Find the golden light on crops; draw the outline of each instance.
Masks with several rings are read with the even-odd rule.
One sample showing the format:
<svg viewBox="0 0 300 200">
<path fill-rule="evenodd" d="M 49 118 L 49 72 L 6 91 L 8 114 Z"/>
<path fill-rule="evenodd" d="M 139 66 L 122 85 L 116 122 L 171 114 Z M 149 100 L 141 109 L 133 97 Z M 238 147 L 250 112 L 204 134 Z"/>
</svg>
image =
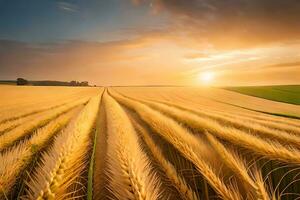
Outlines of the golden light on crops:
<svg viewBox="0 0 300 200">
<path fill-rule="evenodd" d="M 273 194 L 282 193 L 286 190 L 290 193 L 299 195 L 299 183 L 283 176 L 288 173 L 295 178 L 299 173 L 298 167 L 300 163 L 299 136 L 300 132 L 299 123 L 293 119 L 289 119 L 285 113 L 300 117 L 300 107 L 292 104 L 276 102 L 234 92 L 234 87 L 225 89 L 214 87 L 111 87 L 107 88 L 93 87 L 46 87 L 2 85 L 0 89 L 3 96 L 0 100 L 0 199 L 17 199 L 9 197 L 17 194 L 26 199 L 83 199 L 87 196 L 89 200 L 102 199 L 139 199 L 132 196 L 134 192 L 150 200 L 170 199 L 187 200 L 197 200 L 202 199 L 196 191 L 204 191 L 207 200 L 217 195 L 223 200 L 239 200 L 251 195 L 258 199 L 265 194 L 267 200 L 276 198 L 269 197 L 267 190 Z M 201 82 L 215 84 L 222 78 L 221 72 L 215 69 L 193 73 Z M 280 164 L 289 165 L 288 169 L 282 167 L 278 173 L 276 167 L 264 169 L 265 163 L 251 163 L 252 159 L 262 158 L 267 161 L 274 160 Z M 266 90 L 281 94 L 282 90 L 297 91 L 300 86 L 273 86 Z M 274 185 L 286 184 L 273 191 L 268 184 L 264 184 L 264 180 L 270 180 L 275 176 Z M 210 189 L 199 184 L 192 185 L 200 176 L 210 185 Z M 177 166 L 173 157 L 188 161 L 188 165 Z M 193 170 L 194 176 L 190 178 L 181 174 L 183 170 Z M 29 166 L 33 166 L 31 176 L 21 176 Z M 282 113 L 282 117 L 274 116 L 270 112 Z M 230 186 L 241 183 L 242 188 Z M 37 163 L 32 163 L 34 158 L 38 158 Z M 243 156 L 245 151 L 250 152 L 247 156 Z M 204 133 L 202 137 L 194 133 Z M 175 190 L 167 190 L 171 185 Z M 235 88 L 237 92 L 243 88 Z M 34 145 L 36 151 L 31 151 Z M 78 198 L 80 194 L 85 197 Z M 169 181 L 166 186 L 164 181 Z M 102 174 L 108 173 L 107 177 Z M 107 186 L 107 191 L 103 192 Z"/>
</svg>

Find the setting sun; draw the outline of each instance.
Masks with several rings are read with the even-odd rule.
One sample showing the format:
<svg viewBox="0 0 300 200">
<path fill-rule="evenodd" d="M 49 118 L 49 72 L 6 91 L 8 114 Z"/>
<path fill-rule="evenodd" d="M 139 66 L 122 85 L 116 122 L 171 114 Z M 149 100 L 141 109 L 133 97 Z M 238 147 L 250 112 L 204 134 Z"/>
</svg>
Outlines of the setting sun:
<svg viewBox="0 0 300 200">
<path fill-rule="evenodd" d="M 202 83 L 206 84 L 210 84 L 214 79 L 215 75 L 213 72 L 207 71 L 208 72 L 203 72 L 199 74 L 199 79 Z"/>
</svg>

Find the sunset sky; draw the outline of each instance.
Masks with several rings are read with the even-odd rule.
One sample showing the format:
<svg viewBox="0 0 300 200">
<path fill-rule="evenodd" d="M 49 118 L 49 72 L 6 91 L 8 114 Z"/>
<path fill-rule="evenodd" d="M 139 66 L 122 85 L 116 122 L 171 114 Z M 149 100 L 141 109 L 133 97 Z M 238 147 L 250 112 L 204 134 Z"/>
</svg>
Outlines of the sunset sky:
<svg viewBox="0 0 300 200">
<path fill-rule="evenodd" d="M 0 79 L 4 80 L 22 77 L 32 80 L 86 80 L 93 84 L 104 85 L 198 85 L 208 84 L 213 85 L 260 85 L 283 84 L 300 84 L 300 0 L 294 0 L 67 0 L 0 0 Z"/>
</svg>

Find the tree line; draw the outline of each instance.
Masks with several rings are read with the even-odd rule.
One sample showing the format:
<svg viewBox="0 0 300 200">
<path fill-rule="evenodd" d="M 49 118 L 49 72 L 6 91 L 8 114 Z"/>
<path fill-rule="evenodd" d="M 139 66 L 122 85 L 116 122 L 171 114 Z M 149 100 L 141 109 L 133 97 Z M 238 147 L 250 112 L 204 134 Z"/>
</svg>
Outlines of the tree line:
<svg viewBox="0 0 300 200">
<path fill-rule="evenodd" d="M 89 82 L 87 81 L 81 81 L 83 82 L 78 81 L 74 81 L 74 80 L 69 82 L 57 81 L 52 81 L 48 80 L 42 81 L 29 81 L 23 78 L 17 78 L 16 83 L 18 85 L 26 85 L 43 86 L 89 86 Z"/>
</svg>

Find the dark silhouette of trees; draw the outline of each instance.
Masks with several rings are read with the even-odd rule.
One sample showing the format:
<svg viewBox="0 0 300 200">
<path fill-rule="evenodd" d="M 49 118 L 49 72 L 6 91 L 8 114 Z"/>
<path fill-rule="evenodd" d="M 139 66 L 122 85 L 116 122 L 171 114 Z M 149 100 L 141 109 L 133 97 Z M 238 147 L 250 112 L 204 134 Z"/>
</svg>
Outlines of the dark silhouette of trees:
<svg viewBox="0 0 300 200">
<path fill-rule="evenodd" d="M 87 81 L 81 81 L 83 82 L 75 81 L 66 82 L 60 81 L 53 81 L 49 80 L 37 81 L 27 81 L 27 80 L 22 78 L 18 78 L 16 82 L 18 86 L 19 85 L 25 85 L 42 86 L 89 86 L 89 82 Z"/>
<path fill-rule="evenodd" d="M 21 78 L 17 78 L 17 83 L 16 81 L 17 85 L 28 85 L 28 81 L 25 79 Z"/>
<path fill-rule="evenodd" d="M 89 86 L 89 83 L 86 81 L 81 82 L 77 81 L 71 81 L 70 84 L 70 86 Z"/>
<path fill-rule="evenodd" d="M 87 81 L 83 81 L 82 83 L 81 81 L 81 86 L 89 86 L 89 83 Z"/>
</svg>

